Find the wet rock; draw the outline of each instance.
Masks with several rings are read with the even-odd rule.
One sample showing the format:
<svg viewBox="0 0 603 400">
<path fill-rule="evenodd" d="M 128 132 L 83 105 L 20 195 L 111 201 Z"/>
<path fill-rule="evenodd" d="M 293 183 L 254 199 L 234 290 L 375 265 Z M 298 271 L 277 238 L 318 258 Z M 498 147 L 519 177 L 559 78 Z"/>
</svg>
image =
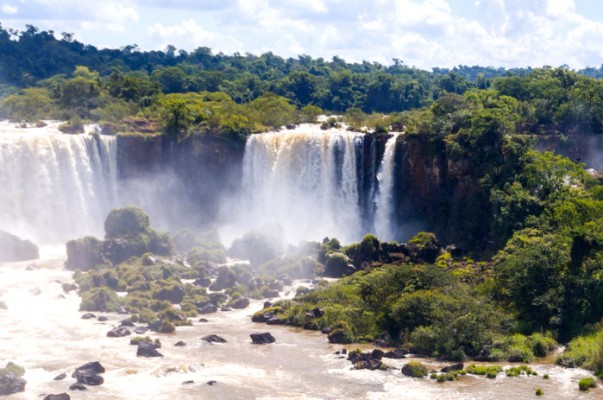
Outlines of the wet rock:
<svg viewBox="0 0 603 400">
<path fill-rule="evenodd" d="M 70 400 L 71 398 L 69 394 L 65 393 L 60 393 L 62 394 L 50 394 L 44 397 L 43 400 Z"/>
<path fill-rule="evenodd" d="M 273 303 L 269 301 L 265 301 L 263 305 L 263 308 L 269 308 L 273 306 Z"/>
<path fill-rule="evenodd" d="M 122 337 L 126 336 L 131 335 L 131 332 L 127 327 L 121 326 L 111 329 L 108 333 L 107 331 L 107 336 L 110 337 Z"/>
<path fill-rule="evenodd" d="M 27 383 L 23 378 L 11 372 L 0 372 L 0 395 L 8 395 L 16 393 L 23 392 Z"/>
<path fill-rule="evenodd" d="M 93 361 L 85 364 L 77 368 L 72 375 L 72 377 L 76 378 L 78 384 L 95 386 L 100 385 L 104 382 L 103 378 L 99 374 L 105 372 L 105 368 L 97 361 Z M 73 386 L 69 388 L 72 390 L 82 390 L 80 389 L 72 389 Z"/>
<path fill-rule="evenodd" d="M 104 380 L 102 376 L 96 374 L 93 374 L 89 375 L 83 375 L 77 376 L 77 382 L 81 384 L 92 386 L 96 386 L 100 385 L 104 383 Z"/>
<path fill-rule="evenodd" d="M 92 319 L 96 318 L 96 315 L 92 313 L 86 313 L 82 315 L 81 319 L 87 320 L 88 319 Z"/>
<path fill-rule="evenodd" d="M 76 369 L 72 375 L 72 377 L 77 377 L 78 372 L 79 373 L 92 373 L 96 374 L 103 373 L 106 371 L 104 367 L 97 361 L 93 361 L 95 362 L 89 362 L 77 368 Z"/>
<path fill-rule="evenodd" d="M 74 391 L 86 391 L 88 390 L 87 387 L 82 384 L 78 383 L 73 383 L 69 388 L 69 390 Z"/>
<path fill-rule="evenodd" d="M 141 341 L 138 345 L 137 352 L 136 356 L 143 357 L 163 357 L 163 355 L 157 351 L 158 346 L 152 343 L 142 342 Z"/>
<path fill-rule="evenodd" d="M 201 318 L 197 321 L 204 323 L 210 322 L 207 320 L 209 319 L 204 318 Z"/>
<path fill-rule="evenodd" d="M 387 351 L 384 355 L 385 358 L 398 359 L 402 359 L 409 353 L 405 350 L 401 349 L 393 349 L 395 350 Z"/>
<path fill-rule="evenodd" d="M 217 381 L 213 380 L 211 380 L 207 382 L 207 385 L 213 386 L 213 385 L 217 384 Z"/>
<path fill-rule="evenodd" d="M 149 328 L 147 327 L 136 327 L 134 330 L 135 333 L 139 335 L 143 334 L 147 332 L 148 332 Z"/>
<path fill-rule="evenodd" d="M 76 284 L 70 283 L 63 283 L 62 286 L 62 288 L 65 293 L 70 293 L 68 292 L 74 291 L 78 289 L 78 287 Z"/>
<path fill-rule="evenodd" d="M 428 375 L 428 370 L 426 366 L 419 362 L 411 361 L 403 366 L 401 370 L 402 374 L 406 376 L 417 378 L 421 378 Z"/>
<path fill-rule="evenodd" d="M 265 321 L 268 325 L 282 325 L 286 322 L 283 320 L 282 320 L 276 316 L 274 316 Z"/>
<path fill-rule="evenodd" d="M 329 343 L 338 344 L 348 344 L 352 342 L 352 341 L 349 334 L 346 329 L 334 328 L 329 333 L 327 337 L 329 342 Z"/>
<path fill-rule="evenodd" d="M 66 244 L 67 256 L 67 260 L 65 263 L 66 268 L 73 270 L 80 269 L 86 271 L 91 269 L 98 265 L 107 264 L 107 260 L 103 253 L 103 241 L 91 236 L 88 236 L 83 238 L 68 241 Z"/>
<path fill-rule="evenodd" d="M 218 310 L 216 306 L 212 304 L 209 304 L 202 307 L 198 310 L 200 314 L 205 314 L 214 313 Z"/>
<path fill-rule="evenodd" d="M 268 298 L 274 298 L 279 297 L 279 290 L 267 289 L 263 291 L 263 297 Z"/>
<path fill-rule="evenodd" d="M 12 234 L 4 231 L 0 231 L 0 262 L 12 262 L 39 259 L 39 250 L 37 245 L 28 240 L 23 240 Z"/>
<path fill-rule="evenodd" d="M 123 327 L 133 327 L 135 326 L 134 322 L 130 319 L 125 319 L 120 322 L 120 326 Z"/>
<path fill-rule="evenodd" d="M 275 338 L 268 332 L 264 332 L 266 333 L 254 333 L 250 334 L 251 339 L 254 344 L 267 344 L 275 342 Z"/>
<path fill-rule="evenodd" d="M 100 322 L 104 322 L 108 321 L 108 318 L 105 316 L 100 316 L 96 319 Z"/>
<path fill-rule="evenodd" d="M 189 385 L 194 383 L 194 381 L 192 380 L 188 380 L 181 383 L 184 385 Z"/>
<path fill-rule="evenodd" d="M 213 334 L 212 335 L 208 335 L 202 338 L 202 340 L 207 342 L 210 343 L 226 343 L 227 341 L 223 338 L 217 335 Z"/>
<path fill-rule="evenodd" d="M 365 352 L 365 353 L 358 351 L 351 352 L 348 356 L 348 360 L 353 363 L 355 369 L 382 370 L 387 369 L 387 366 L 381 362 L 383 355 L 383 351 L 376 349 L 371 352 Z"/>
<path fill-rule="evenodd" d="M 182 347 L 186 346 L 186 343 L 182 341 L 179 341 L 175 343 L 174 346 L 178 347 Z"/>
<path fill-rule="evenodd" d="M 64 380 L 67 376 L 67 374 L 66 373 L 62 373 L 58 375 L 52 380 L 59 381 Z"/>
<path fill-rule="evenodd" d="M 462 363 L 456 363 L 458 364 L 453 364 L 442 368 L 441 371 L 442 373 L 446 373 L 455 371 L 459 371 L 464 369 L 464 364 Z"/>
<path fill-rule="evenodd" d="M 234 302 L 234 303 L 232 306 L 233 308 L 238 309 L 243 309 L 249 306 L 250 302 L 251 301 L 247 298 L 241 298 Z"/>
<path fill-rule="evenodd" d="M 222 306 L 220 309 L 220 311 L 225 312 L 231 311 L 231 308 L 227 306 Z"/>
</svg>

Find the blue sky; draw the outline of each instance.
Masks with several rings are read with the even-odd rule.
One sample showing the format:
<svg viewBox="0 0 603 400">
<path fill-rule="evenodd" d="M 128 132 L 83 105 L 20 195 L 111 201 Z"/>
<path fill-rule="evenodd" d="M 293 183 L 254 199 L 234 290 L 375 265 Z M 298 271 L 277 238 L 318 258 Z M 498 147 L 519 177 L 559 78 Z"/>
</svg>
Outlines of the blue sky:
<svg viewBox="0 0 603 400">
<path fill-rule="evenodd" d="M 0 22 L 4 28 L 23 29 L 27 23 L 45 30 L 74 33 L 77 40 L 100 47 L 118 48 L 136 44 L 143 50 L 164 50 L 169 44 L 188 51 L 201 47 L 210 47 L 214 52 L 259 54 L 269 51 L 287 58 L 303 54 L 328 59 L 338 55 L 348 61 L 376 61 L 389 65 L 394 57 L 409 65 L 423 68 L 471 65 L 513 67 L 553 65 L 567 65 L 574 68 L 603 65 L 603 3 L 596 0 L 276 0 L 0 0 Z"/>
</svg>

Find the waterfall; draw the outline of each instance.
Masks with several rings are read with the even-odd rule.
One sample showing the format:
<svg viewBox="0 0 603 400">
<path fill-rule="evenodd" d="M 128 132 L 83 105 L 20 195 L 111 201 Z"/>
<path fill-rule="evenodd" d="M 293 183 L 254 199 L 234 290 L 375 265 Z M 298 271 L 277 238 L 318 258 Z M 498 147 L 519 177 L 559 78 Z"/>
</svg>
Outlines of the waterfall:
<svg viewBox="0 0 603 400">
<path fill-rule="evenodd" d="M 379 184 L 379 191 L 377 197 L 377 205 L 375 215 L 375 228 L 377 236 L 383 241 L 391 241 L 396 239 L 394 225 L 392 221 L 394 208 L 393 202 L 394 198 L 393 193 L 394 189 L 395 171 L 395 152 L 396 144 L 399 133 L 395 133 L 391 138 L 389 138 L 386 144 L 384 153 L 377 177 Z"/>
<path fill-rule="evenodd" d="M 357 148 L 362 145 L 362 135 L 341 130 L 322 131 L 316 128 L 305 126 L 294 131 L 277 132 L 253 135 L 247 141 L 243 163 L 243 193 L 242 218 L 249 227 L 260 227 L 274 222 L 283 230 L 287 241 L 294 243 L 301 239 L 320 240 L 325 236 L 336 237 L 344 242 L 356 240 L 362 235 L 362 225 L 359 198 L 359 185 Z"/>
<path fill-rule="evenodd" d="M 86 134 L 68 135 L 58 132 L 56 122 L 42 128 L 19 128 L 3 121 L 0 126 L 0 228 L 42 244 L 62 244 L 67 240 L 89 234 L 102 235 L 104 218 L 117 202 L 117 175 L 115 138 Z"/>
</svg>

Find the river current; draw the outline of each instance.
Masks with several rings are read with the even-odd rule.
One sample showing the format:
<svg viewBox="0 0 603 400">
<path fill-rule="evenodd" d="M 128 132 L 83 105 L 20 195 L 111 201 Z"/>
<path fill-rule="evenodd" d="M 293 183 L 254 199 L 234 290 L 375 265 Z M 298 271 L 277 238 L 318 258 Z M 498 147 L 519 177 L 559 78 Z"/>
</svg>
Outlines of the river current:
<svg viewBox="0 0 603 400">
<path fill-rule="evenodd" d="M 536 388 L 542 388 L 546 398 L 567 399 L 594 399 L 603 397 L 603 389 L 598 387 L 586 393 L 579 392 L 577 381 L 590 373 L 577 369 L 563 369 L 547 361 L 530 364 L 540 376 L 508 378 L 501 374 L 494 380 L 468 375 L 455 382 L 438 383 L 430 379 L 414 379 L 403 376 L 399 368 L 409 360 L 383 359 L 391 369 L 387 371 L 353 370 L 350 361 L 335 353 L 345 348 L 341 345 L 329 344 L 324 334 L 283 326 L 269 326 L 251 322 L 250 316 L 262 307 L 262 301 L 255 301 L 246 309 L 206 315 L 208 322 L 195 321 L 191 327 L 179 327 L 174 334 L 146 333 L 161 341 L 163 358 L 136 357 L 136 347 L 129 344 L 130 337 L 110 338 L 105 334 L 127 316 L 116 314 L 103 314 L 109 319 L 103 323 L 95 319 L 83 320 L 79 307 L 80 298 L 74 290 L 65 294 L 62 283 L 73 283 L 72 272 L 63 268 L 64 257 L 60 249 L 50 256 L 44 251 L 45 260 L 0 264 L 0 300 L 6 304 L 6 309 L 0 309 L 0 365 L 12 361 L 26 369 L 27 391 L 5 397 L 9 399 L 41 399 L 45 394 L 67 392 L 77 399 L 357 399 L 534 399 Z M 70 376 L 75 368 L 89 361 L 99 361 L 106 369 L 103 385 L 89 388 L 85 393 L 67 390 L 76 380 Z M 268 331 L 277 339 L 275 343 L 267 345 L 252 345 L 249 333 Z M 209 344 L 200 339 L 212 333 L 227 339 L 227 343 Z M 430 368 L 439 369 L 444 364 L 422 359 Z M 64 380 L 54 381 L 61 372 L 68 375 Z M 173 346 L 178 341 L 185 341 L 186 347 Z M 547 381 L 541 377 L 546 373 L 550 375 Z M 370 350 L 371 346 L 362 345 L 363 350 Z M 357 345 L 348 345 L 348 351 Z"/>
</svg>

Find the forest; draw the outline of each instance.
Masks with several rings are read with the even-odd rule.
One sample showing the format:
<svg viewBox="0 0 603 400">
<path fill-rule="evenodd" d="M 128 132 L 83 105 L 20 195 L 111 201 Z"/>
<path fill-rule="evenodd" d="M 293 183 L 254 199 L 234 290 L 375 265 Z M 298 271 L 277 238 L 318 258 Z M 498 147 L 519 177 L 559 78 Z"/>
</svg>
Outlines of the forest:
<svg viewBox="0 0 603 400">
<path fill-rule="evenodd" d="M 327 122 L 327 127 L 343 122 L 370 135 L 403 129 L 402 141 L 419 140 L 453 165 L 463 165 L 474 190 L 465 199 L 465 210 L 454 214 L 452 199 L 442 198 L 438 214 L 424 215 L 434 223 L 453 214 L 454 222 L 440 229 L 457 229 L 467 237 L 462 250 L 441 242 L 434 233 L 420 232 L 406 244 L 386 243 L 369 234 L 359 243 L 343 245 L 333 237 L 311 244 L 292 259 L 263 260 L 251 271 L 242 267 L 232 273 L 231 291 L 239 297 L 253 295 L 260 285 L 247 285 L 251 273 L 265 273 L 269 265 L 297 268 L 310 253 L 315 261 L 309 269 L 344 278 L 332 285 L 322 281 L 316 290 L 298 290 L 298 295 L 261 311 L 253 318 L 328 331 L 342 342 L 382 340 L 416 353 L 457 360 L 469 357 L 494 361 L 528 361 L 548 354 L 561 342 L 568 346 L 556 361 L 563 366 L 588 368 L 598 374 L 603 373 L 603 185 L 580 165 L 556 154 L 534 151 L 533 140 L 540 135 L 603 135 L 603 68 L 591 68 L 575 71 L 565 66 L 506 70 L 498 68 L 462 66 L 428 72 L 411 67 L 398 60 L 388 66 L 368 62 L 351 64 L 335 56 L 330 62 L 308 56 L 285 59 L 271 53 L 223 55 L 202 47 L 190 53 L 170 47 L 164 51 L 144 52 L 131 45 L 118 50 L 101 50 L 78 42 L 67 32 L 59 39 L 30 25 L 24 32 L 0 29 L 0 118 L 29 122 L 45 119 L 63 119 L 74 127 L 91 120 L 110 130 L 135 131 L 143 126 L 179 141 L 189 135 L 217 134 L 243 141 L 249 134 L 303 122 L 314 122 L 321 113 L 341 115 Z M 86 310 L 95 310 L 94 295 L 109 277 L 120 290 L 145 278 L 131 271 L 143 269 L 140 259 L 135 266 L 99 267 L 97 271 L 77 276 L 81 286 L 91 291 L 86 299 Z M 199 279 L 213 262 L 197 253 L 189 253 L 195 268 L 186 278 Z M 134 295 L 130 305 L 139 314 L 149 313 Z M 183 285 L 171 276 L 158 286 Z M 212 242 L 211 250 L 223 255 L 223 249 Z M 206 292 L 190 294 L 210 301 Z M 196 315 L 193 299 L 186 310 Z"/>
</svg>

